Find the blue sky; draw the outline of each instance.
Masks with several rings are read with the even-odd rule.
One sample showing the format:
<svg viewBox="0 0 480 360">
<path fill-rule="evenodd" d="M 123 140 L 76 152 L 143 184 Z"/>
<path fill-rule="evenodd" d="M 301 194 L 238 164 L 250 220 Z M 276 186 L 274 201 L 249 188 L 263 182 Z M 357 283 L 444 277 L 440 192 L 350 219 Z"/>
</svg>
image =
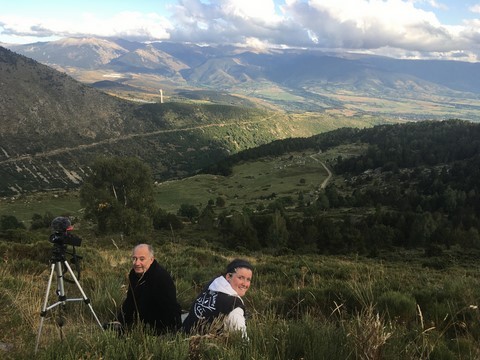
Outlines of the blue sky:
<svg viewBox="0 0 480 360">
<path fill-rule="evenodd" d="M 0 20 L 0 42 L 11 43 L 31 43 L 41 41 L 50 41 L 65 37 L 113 37 L 141 41 L 168 41 L 216 44 L 232 44 L 262 49 L 274 47 L 308 47 L 334 51 L 341 50 L 369 53 L 404 58 L 435 58 L 480 61 L 480 0 L 461 1 L 457 0 L 128 0 L 84 0 L 80 1 L 56 0 L 4 0 L 1 5 Z"/>
</svg>

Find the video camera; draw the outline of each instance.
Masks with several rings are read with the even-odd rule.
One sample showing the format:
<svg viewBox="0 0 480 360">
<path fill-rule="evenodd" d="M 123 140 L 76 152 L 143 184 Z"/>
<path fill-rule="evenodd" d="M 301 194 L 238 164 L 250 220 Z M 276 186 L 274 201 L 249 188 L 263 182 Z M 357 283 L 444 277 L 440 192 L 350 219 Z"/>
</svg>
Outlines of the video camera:
<svg viewBox="0 0 480 360">
<path fill-rule="evenodd" d="M 49 241 L 56 245 L 63 246 L 61 245 L 81 246 L 82 239 L 81 238 L 70 233 L 69 231 L 74 230 L 69 219 L 65 217 L 57 217 L 52 221 L 51 226 L 53 232 L 50 236 Z"/>
</svg>

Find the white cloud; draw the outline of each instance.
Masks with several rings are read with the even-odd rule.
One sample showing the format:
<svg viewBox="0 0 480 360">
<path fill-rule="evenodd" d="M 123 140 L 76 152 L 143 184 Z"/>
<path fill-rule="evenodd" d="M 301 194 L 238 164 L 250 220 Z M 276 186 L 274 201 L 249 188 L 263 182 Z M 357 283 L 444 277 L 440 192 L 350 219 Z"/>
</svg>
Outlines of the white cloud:
<svg viewBox="0 0 480 360">
<path fill-rule="evenodd" d="M 400 49 L 404 51 L 437 52 L 464 51 L 470 46 L 476 47 L 473 28 L 444 26 L 432 11 L 421 10 L 418 6 L 419 2 L 426 3 L 437 8 L 445 8 L 445 5 L 433 0 L 286 0 L 280 9 L 282 15 L 276 14 L 274 3 L 270 0 L 211 0 L 207 3 L 200 0 L 180 0 L 176 6 L 172 20 L 176 25 L 171 34 L 171 40 L 198 42 L 223 43 L 247 43 L 247 39 L 256 39 L 264 43 L 297 47 L 342 48 L 362 50 L 383 48 Z"/>
<path fill-rule="evenodd" d="M 205 43 L 238 44 L 259 48 L 271 46 L 294 47 L 314 47 L 326 49 L 345 49 L 375 52 L 390 51 L 398 55 L 403 52 L 406 56 L 421 56 L 429 52 L 441 56 L 445 54 L 456 54 L 462 56 L 480 51 L 480 24 L 478 20 L 465 21 L 459 26 L 443 26 L 432 10 L 446 7 L 441 0 L 285 0 L 277 11 L 274 0 L 176 0 L 169 8 L 172 16 L 168 19 L 155 13 L 125 12 L 114 13 L 107 17 L 85 13 L 81 14 L 72 14 L 71 18 L 58 20 L 45 18 L 39 19 L 12 17 L 0 14 L 0 29 L 4 28 L 4 34 L 38 36 L 88 36 L 121 37 L 133 40 L 166 40 Z M 480 3 L 469 9 L 474 12 L 480 12 Z"/>
<path fill-rule="evenodd" d="M 384 46 L 400 47 L 410 49 L 414 49 L 425 46 L 432 49 L 445 47 L 445 43 L 451 41 L 448 29 L 444 28 L 433 13 L 415 8 L 412 3 L 398 0 L 389 0 L 385 1 L 377 0 L 311 0 L 307 5 L 300 1 L 292 1 L 288 6 L 288 12 L 294 15 L 294 20 L 316 34 L 320 45 L 327 47 L 376 48 Z"/>
<path fill-rule="evenodd" d="M 112 37 L 123 36 L 127 38 L 140 40 L 169 39 L 169 31 L 172 26 L 166 19 L 154 14 L 144 14 L 137 12 L 120 12 L 108 18 L 102 18 L 90 13 L 77 14 L 67 19 L 62 19 L 46 18 L 40 19 L 15 16 L 0 16 L 0 24 L 4 29 L 3 33 L 8 35 L 45 37 L 56 36 L 60 37 L 77 36 L 93 36 Z"/>
<path fill-rule="evenodd" d="M 270 22 L 274 22 L 279 19 L 275 12 L 275 3 L 271 0 L 229 0 L 227 1 L 219 1 L 218 3 L 224 14 L 229 15 L 236 17 L 240 17 L 246 19 L 255 19 L 263 21 L 267 23 Z"/>
<path fill-rule="evenodd" d="M 474 13 L 480 13 L 480 4 L 476 4 L 470 7 L 469 8 L 470 11 Z"/>
<path fill-rule="evenodd" d="M 448 6 L 446 4 L 439 2 L 438 2 L 435 0 L 412 0 L 410 1 L 414 4 L 419 4 L 426 3 L 431 7 L 435 9 L 448 10 Z"/>
<path fill-rule="evenodd" d="M 179 0 L 177 5 L 172 7 L 173 12 L 172 21 L 177 25 L 171 34 L 172 38 L 181 41 L 224 43 L 245 43 L 247 39 L 256 38 L 266 42 L 276 43 L 283 19 L 275 11 L 275 3 L 271 0 L 211 0 L 208 4 L 198 0 Z"/>
</svg>

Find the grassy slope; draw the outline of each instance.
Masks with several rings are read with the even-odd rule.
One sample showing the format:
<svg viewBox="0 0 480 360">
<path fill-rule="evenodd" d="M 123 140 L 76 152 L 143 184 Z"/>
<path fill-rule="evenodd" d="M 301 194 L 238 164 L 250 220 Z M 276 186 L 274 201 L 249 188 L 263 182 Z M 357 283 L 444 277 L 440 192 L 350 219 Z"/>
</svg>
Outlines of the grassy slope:
<svg viewBox="0 0 480 360">
<path fill-rule="evenodd" d="M 290 196 L 296 201 L 299 191 L 306 193 L 316 191 L 328 175 L 321 162 L 327 162 L 339 155 L 346 156 L 361 151 L 361 148 L 353 146 L 342 147 L 320 154 L 312 152 L 308 153 L 293 153 L 277 158 L 266 158 L 253 162 L 245 163 L 235 166 L 232 176 L 227 177 L 207 175 L 198 175 L 180 180 L 167 181 L 156 185 L 156 198 L 158 206 L 167 211 L 176 213 L 182 203 L 192 204 L 200 208 L 205 206 L 209 200 L 215 201 L 217 197 L 222 196 L 226 201 L 226 208 L 242 209 L 245 205 L 253 209 L 266 201 L 260 198 L 276 193 L 277 197 Z M 48 211 L 55 215 L 81 216 L 81 209 L 77 191 L 64 192 L 42 193 L 16 198 L 4 198 L 0 200 L 0 215 L 14 215 L 27 226 L 33 214 L 43 214 Z"/>
<path fill-rule="evenodd" d="M 157 258 L 175 276 L 179 301 L 186 310 L 204 282 L 221 271 L 228 261 L 239 255 L 250 259 L 256 267 L 252 286 L 245 299 L 251 315 L 248 326 L 251 341 L 247 345 L 235 338 L 199 339 L 179 335 L 156 338 L 137 331 L 124 338 L 101 332 L 94 322 L 88 308 L 81 303 L 69 303 L 65 312 L 64 341 L 60 341 L 55 322 L 59 307 L 49 313 L 42 334 L 39 359 L 59 358 L 75 359 L 80 356 L 85 359 L 109 358 L 122 359 L 133 358 L 184 359 L 190 354 L 197 352 L 207 358 L 306 359 L 356 359 L 366 351 L 375 359 L 425 359 L 436 352 L 448 358 L 474 359 L 480 353 L 475 337 L 479 334 L 477 303 L 480 295 L 476 280 L 480 274 L 476 267 L 455 265 L 441 271 L 424 267 L 422 258 L 417 252 L 399 253 L 387 263 L 356 257 L 332 257 L 313 255 L 295 255 L 241 254 L 221 249 L 202 248 L 182 243 L 173 243 L 156 240 Z M 41 240 L 33 245 L 17 246 L 22 252 L 8 254 L 8 260 L 0 263 L 0 330 L 0 342 L 8 345 L 8 350 L 0 354 L 13 359 L 22 359 L 32 355 L 38 326 L 38 315 L 45 292 L 48 274 L 45 262 L 51 245 Z M 108 321 L 125 296 L 126 275 L 129 268 L 129 243 L 139 239 L 121 239 L 115 236 L 108 239 L 86 240 L 78 252 L 84 256 L 81 283 L 101 321 Z M 69 298 L 79 296 L 74 284 L 66 284 L 66 293 Z M 0 242 L 3 253 L 9 244 Z M 49 305 L 56 300 L 52 290 Z M 196 340 L 199 347 L 189 348 Z"/>
<path fill-rule="evenodd" d="M 92 321 L 88 308 L 79 304 L 72 304 L 66 314 L 65 341 L 60 343 L 53 316 L 46 319 L 39 358 L 87 358 L 137 358 L 184 359 L 195 351 L 205 357 L 238 359 L 249 358 L 324 358 L 333 359 L 362 358 L 360 354 L 368 351 L 370 358 L 398 359 L 455 358 L 472 359 L 479 355 L 478 337 L 480 316 L 476 308 L 480 295 L 476 280 L 480 274 L 477 266 L 466 258 L 456 261 L 455 249 L 445 254 L 449 265 L 436 271 L 434 265 L 446 264 L 443 259 L 424 259 L 421 253 L 414 251 L 389 254 L 386 262 L 359 257 L 333 257 L 314 255 L 273 255 L 266 253 L 240 253 L 209 246 L 202 239 L 204 234 L 188 230 L 174 234 L 168 232 L 156 234 L 153 242 L 157 250 L 157 257 L 175 276 L 180 304 L 186 310 L 204 282 L 219 272 L 228 261 L 237 256 L 248 257 L 256 266 L 253 285 L 246 298 L 251 315 L 249 326 L 251 341 L 248 346 L 239 346 L 238 339 L 186 339 L 181 335 L 157 339 L 137 331 L 126 338 L 119 338 L 100 331 Z M 319 161 L 327 163 L 339 155 L 346 156 L 361 152 L 362 146 L 341 146 L 324 153 L 289 154 L 275 159 L 264 159 L 236 166 L 232 177 L 202 175 L 157 185 L 157 203 L 166 210 L 175 212 L 182 203 L 204 204 L 218 196 L 227 197 L 226 207 L 241 208 L 246 205 L 252 208 L 263 202 L 260 197 L 274 192 L 281 196 L 296 196 L 299 190 L 316 190 L 328 175 Z M 3 257 L 0 267 L 0 330 L 0 342 L 6 344 L 9 350 L 0 354 L 13 359 L 21 359 L 32 355 L 38 323 L 38 316 L 48 276 L 47 263 L 51 248 L 46 232 L 31 244 L 17 244 L 0 240 L 0 253 Z M 81 282 L 102 322 L 109 320 L 125 294 L 125 276 L 129 268 L 129 248 L 143 238 L 127 238 L 115 235 L 99 239 L 79 228 L 84 241 L 79 253 L 84 256 Z M 3 201 L 0 214 L 18 214 L 22 220 L 28 220 L 31 214 L 46 212 L 80 215 L 76 192 L 55 195 L 47 194 L 25 197 L 10 203 Z M 67 295 L 76 297 L 75 288 L 68 284 Z"/>
</svg>

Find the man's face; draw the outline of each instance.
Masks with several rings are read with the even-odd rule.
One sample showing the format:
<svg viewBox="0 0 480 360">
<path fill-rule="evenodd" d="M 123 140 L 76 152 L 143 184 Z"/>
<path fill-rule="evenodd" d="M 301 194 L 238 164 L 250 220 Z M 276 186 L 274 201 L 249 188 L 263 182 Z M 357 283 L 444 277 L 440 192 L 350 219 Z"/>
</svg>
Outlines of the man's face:
<svg viewBox="0 0 480 360">
<path fill-rule="evenodd" d="M 237 268 L 235 273 L 227 274 L 226 278 L 227 280 L 240 297 L 243 297 L 247 291 L 249 289 L 253 274 L 251 270 L 246 268 Z"/>
<path fill-rule="evenodd" d="M 135 247 L 132 257 L 133 264 L 133 268 L 136 274 L 141 275 L 147 271 L 152 263 L 154 259 L 151 255 L 149 251 L 147 246 L 140 246 L 136 248 Z"/>
</svg>

